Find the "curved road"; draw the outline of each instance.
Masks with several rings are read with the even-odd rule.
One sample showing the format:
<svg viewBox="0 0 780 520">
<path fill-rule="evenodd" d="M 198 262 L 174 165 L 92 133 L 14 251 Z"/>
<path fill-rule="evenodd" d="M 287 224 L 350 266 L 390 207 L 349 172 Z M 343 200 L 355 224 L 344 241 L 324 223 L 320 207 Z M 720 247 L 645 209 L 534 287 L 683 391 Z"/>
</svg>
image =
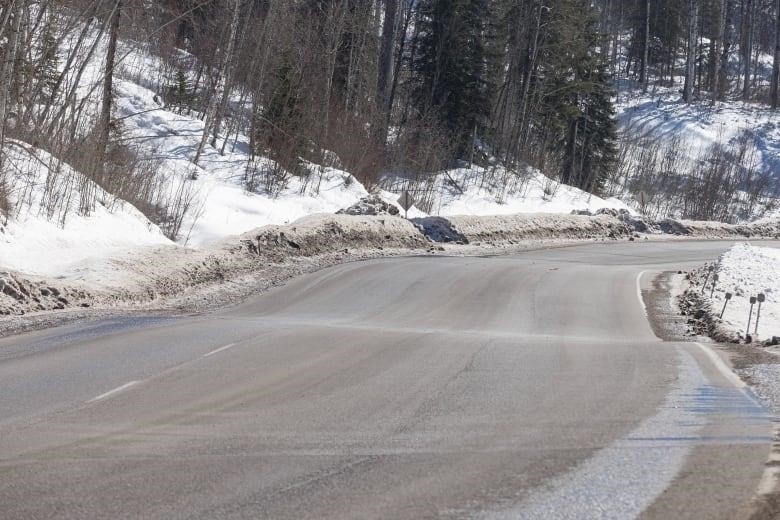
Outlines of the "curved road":
<svg viewBox="0 0 780 520">
<path fill-rule="evenodd" d="M 708 242 L 593 244 L 535 251 L 508 257 L 472 258 L 414 257 L 346 264 L 303 277 L 240 306 L 211 315 L 183 318 L 132 318 L 69 326 L 0 340 L 0 517 L 6 520 L 33 518 L 248 518 L 310 519 L 425 518 L 747 518 L 771 445 L 771 418 L 707 350 L 693 343 L 661 342 L 649 327 L 638 292 L 660 270 L 687 268 L 718 256 L 729 244 Z"/>
</svg>

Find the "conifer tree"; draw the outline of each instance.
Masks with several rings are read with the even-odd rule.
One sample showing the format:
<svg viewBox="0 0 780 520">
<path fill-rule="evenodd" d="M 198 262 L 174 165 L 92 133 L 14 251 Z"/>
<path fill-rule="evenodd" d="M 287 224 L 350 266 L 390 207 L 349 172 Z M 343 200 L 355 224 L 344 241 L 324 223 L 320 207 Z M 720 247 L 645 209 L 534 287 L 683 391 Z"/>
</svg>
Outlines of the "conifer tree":
<svg viewBox="0 0 780 520">
<path fill-rule="evenodd" d="M 414 101 L 420 113 L 434 112 L 441 125 L 450 135 L 455 145 L 456 154 L 462 158 L 468 155 L 472 146 L 472 135 L 483 133 L 490 113 L 493 94 L 496 57 L 494 50 L 495 41 L 490 38 L 496 34 L 492 25 L 494 19 L 489 0 L 423 0 L 417 11 L 417 27 L 419 34 L 417 45 L 417 58 L 412 65 L 412 71 L 415 75 Z"/>
</svg>

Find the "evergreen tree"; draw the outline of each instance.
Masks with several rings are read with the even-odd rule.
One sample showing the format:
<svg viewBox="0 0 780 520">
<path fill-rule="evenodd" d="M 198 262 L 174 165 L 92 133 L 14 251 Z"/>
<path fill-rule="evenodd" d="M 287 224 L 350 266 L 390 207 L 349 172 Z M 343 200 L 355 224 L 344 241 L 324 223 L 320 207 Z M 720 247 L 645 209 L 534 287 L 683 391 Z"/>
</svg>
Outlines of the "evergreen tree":
<svg viewBox="0 0 780 520">
<path fill-rule="evenodd" d="M 618 153 L 617 148 L 617 126 L 615 118 L 615 109 L 612 101 L 614 93 L 607 63 L 602 60 L 597 65 L 592 77 L 592 87 L 586 95 L 581 120 L 582 130 L 581 135 L 583 140 L 579 144 L 581 152 L 581 159 L 580 176 L 576 185 L 590 193 L 601 194 L 603 190 L 605 182 L 616 166 Z"/>
<path fill-rule="evenodd" d="M 189 108 L 193 100 L 193 94 L 191 85 L 184 70 L 178 69 L 173 83 L 169 88 L 169 93 L 170 103 L 179 109 L 180 114 L 185 108 Z"/>
<path fill-rule="evenodd" d="M 433 112 L 442 126 L 451 136 L 457 156 L 467 157 L 472 147 L 472 134 L 483 134 L 489 116 L 494 92 L 496 63 L 494 19 L 490 0 L 423 0 L 417 10 L 417 27 L 419 34 L 417 45 L 417 57 L 411 66 L 414 77 L 413 101 L 422 114 Z"/>
<path fill-rule="evenodd" d="M 598 32 L 596 13 L 587 0 L 558 0 L 547 26 L 546 42 L 540 66 L 540 101 L 536 121 L 538 133 L 541 137 L 541 151 L 557 158 L 562 183 L 597 192 L 614 166 L 616 157 L 616 125 L 612 100 L 614 94 L 606 57 L 603 52 L 606 47 L 604 37 Z"/>
<path fill-rule="evenodd" d="M 299 106 L 299 96 L 301 84 L 301 76 L 290 56 L 284 56 L 275 74 L 273 91 L 259 123 L 255 128 L 262 129 L 261 133 L 255 141 L 259 147 L 267 146 L 272 156 L 278 160 L 286 157 L 295 160 L 302 149 L 303 144 L 300 137 L 299 123 L 301 116 L 301 110 Z M 261 155 L 266 151 L 261 148 L 257 151 Z M 292 163 L 284 165 L 292 167 Z"/>
</svg>

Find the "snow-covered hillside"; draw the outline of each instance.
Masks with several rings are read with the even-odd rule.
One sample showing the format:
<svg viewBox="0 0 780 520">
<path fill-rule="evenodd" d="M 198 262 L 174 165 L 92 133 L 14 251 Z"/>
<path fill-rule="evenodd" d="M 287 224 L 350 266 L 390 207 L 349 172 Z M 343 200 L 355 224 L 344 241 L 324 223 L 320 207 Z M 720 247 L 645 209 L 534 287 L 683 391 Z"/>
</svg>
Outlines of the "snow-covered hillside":
<svg viewBox="0 0 780 520">
<path fill-rule="evenodd" d="M 11 213 L 14 217 L 0 222 L 0 267 L 40 275 L 77 277 L 80 270 L 89 269 L 91 264 L 102 261 L 108 257 L 120 257 L 135 248 L 174 245 L 163 233 L 133 206 L 108 194 L 85 177 L 41 150 L 22 143 L 10 142 L 6 152 L 6 163 L 13 173 L 6 178 Z M 88 208 L 82 206 L 94 197 L 94 207 Z"/>
<path fill-rule="evenodd" d="M 172 240 L 131 204 L 101 189 L 81 173 L 28 142 L 16 141 L 8 144 L 4 178 L 11 195 L 11 206 L 0 229 L 0 266 L 42 276 L 71 273 L 138 248 L 165 246 L 205 247 L 261 226 L 288 223 L 314 213 L 334 213 L 368 196 L 370 191 L 342 167 L 334 153 L 323 151 L 331 160 L 327 166 L 302 162 L 301 170 L 292 175 L 268 157 L 251 157 L 249 137 L 233 130 L 232 118 L 245 117 L 245 100 L 239 95 L 230 97 L 229 117 L 215 142 L 207 141 L 197 165 L 192 163 L 203 136 L 203 113 L 165 103 L 168 86 L 159 82 L 169 64 L 149 51 L 144 44 L 120 40 L 114 83 L 113 112 L 115 139 L 143 158 L 154 172 L 158 199 L 179 204 L 175 218 L 182 217 L 173 230 L 163 227 Z M 500 167 L 487 169 L 478 166 L 439 172 L 420 183 L 386 174 L 382 184 L 370 190 L 394 205 L 400 192 L 409 188 L 416 202 L 408 216 L 501 215 L 516 213 L 557 213 L 608 208 L 635 210 L 637 205 L 629 191 L 618 191 L 615 198 L 603 199 L 555 181 L 530 166 L 514 172 Z M 680 96 L 671 90 L 660 94 L 623 96 L 618 106 L 620 122 L 626 134 L 671 142 L 680 137 L 691 156 L 714 143 L 735 141 L 745 130 L 755 133 L 762 168 L 777 169 L 780 132 L 766 110 L 738 104 L 684 105 L 676 99 Z M 95 93 L 100 82 L 106 43 L 102 42 L 80 72 L 68 75 L 68 81 L 79 81 L 74 93 L 86 113 L 97 113 L 99 98 Z M 177 59 L 186 64 L 196 59 L 182 50 Z M 191 63 L 189 75 L 198 68 Z M 256 177 L 250 183 L 247 172 Z"/>
<path fill-rule="evenodd" d="M 624 94 L 617 104 L 619 123 L 625 138 L 636 140 L 648 138 L 667 144 L 679 141 L 686 160 L 693 161 L 714 145 L 736 145 L 737 140 L 747 132 L 755 150 L 756 165 L 765 171 L 773 173 L 776 178 L 780 179 L 780 123 L 777 115 L 763 105 L 738 101 L 719 102 L 712 104 L 706 100 L 691 104 L 684 103 L 676 89 L 665 88 L 645 94 L 637 92 Z"/>
<path fill-rule="evenodd" d="M 285 189 L 271 194 L 261 188 L 255 193 L 245 189 L 245 175 L 250 158 L 248 136 L 234 134 L 228 141 L 218 140 L 215 147 L 207 145 L 197 167 L 191 163 L 202 136 L 203 122 L 195 116 L 179 113 L 160 105 L 159 96 L 132 79 L 141 77 L 137 71 L 157 66 L 151 57 L 139 52 L 124 62 L 118 89 L 117 114 L 123 121 L 123 129 L 133 141 L 161 160 L 161 166 L 181 176 L 197 178 L 192 183 L 199 193 L 196 211 L 190 214 L 180 242 L 197 247 L 212 243 L 226 236 L 241 233 L 263 225 L 287 223 L 311 213 L 331 213 L 351 205 L 369 193 L 350 173 L 335 168 L 319 165 L 309 165 L 309 179 L 287 174 Z M 518 213 L 569 213 L 574 210 L 597 210 L 605 207 L 626 208 L 625 204 L 616 199 L 606 201 L 575 188 L 562 185 L 530 167 L 519 176 L 500 168 L 494 175 L 485 176 L 483 167 L 456 169 L 438 174 L 425 193 L 411 193 L 416 200 L 428 199 L 429 213 L 436 215 L 484 215 Z M 405 184 L 397 181 L 391 188 L 395 191 L 378 190 L 386 201 L 395 203 Z M 259 170 L 272 171 L 279 166 L 266 158 L 259 158 Z M 413 207 L 409 217 L 426 216 L 425 212 Z"/>
<path fill-rule="evenodd" d="M 139 46 L 126 42 L 121 45 L 121 59 L 114 82 L 115 95 L 114 114 L 120 139 L 152 163 L 171 197 L 186 191 L 187 210 L 174 243 L 130 204 L 102 191 L 83 175 L 30 143 L 16 142 L 8 146 L 6 178 L 13 195 L 12 206 L 0 235 L 0 266 L 31 274 L 46 275 L 72 274 L 106 260 L 122 256 L 128 249 L 162 246 L 204 247 L 264 225 L 288 223 L 314 213 L 334 213 L 369 195 L 368 191 L 352 174 L 337 168 L 308 163 L 308 177 L 285 172 L 273 161 L 265 157 L 254 158 L 253 167 L 261 175 L 255 190 L 247 190 L 246 173 L 250 157 L 248 136 L 234 133 L 205 147 L 197 166 L 192 163 L 205 125 L 195 113 L 165 105 L 156 85 L 148 85 L 145 72 L 162 67 L 162 62 Z M 604 207 L 625 208 L 625 204 L 615 199 L 605 200 L 551 180 L 530 167 L 520 175 L 501 169 L 487 176 L 481 167 L 455 169 L 436 175 L 425 194 L 411 193 L 433 215 L 480 215 L 545 212 L 569 213 L 573 210 L 597 210 Z M 97 110 L 90 83 L 100 76 L 101 56 L 98 52 L 83 74 L 84 86 L 77 91 L 87 102 L 84 109 Z M 376 193 L 392 204 L 406 185 L 397 182 L 392 191 L 379 189 Z M 95 207 L 83 207 L 78 201 L 100 191 Z M 273 190 L 265 185 L 262 172 L 275 175 Z M 428 214 L 413 206 L 408 215 L 416 218 Z M 53 197 L 68 197 L 67 204 L 57 204 Z"/>
</svg>

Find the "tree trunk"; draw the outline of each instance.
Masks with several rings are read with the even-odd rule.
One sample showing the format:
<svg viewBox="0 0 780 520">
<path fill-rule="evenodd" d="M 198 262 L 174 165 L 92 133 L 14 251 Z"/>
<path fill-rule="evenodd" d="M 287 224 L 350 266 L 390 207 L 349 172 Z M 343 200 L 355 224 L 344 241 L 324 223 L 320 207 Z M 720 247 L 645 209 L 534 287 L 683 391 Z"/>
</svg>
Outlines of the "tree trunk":
<svg viewBox="0 0 780 520">
<path fill-rule="evenodd" d="M 378 134 L 381 143 L 385 143 L 387 132 L 387 127 L 389 123 L 391 107 L 389 103 L 390 99 L 390 83 L 393 72 L 393 54 L 395 39 L 395 27 L 397 16 L 398 0 L 385 0 L 385 11 L 382 30 L 381 43 L 378 64 L 377 89 L 377 102 L 380 107 L 383 116 Z"/>
<path fill-rule="evenodd" d="M 729 87 L 728 64 L 734 35 L 733 26 L 732 9 L 733 7 L 732 0 L 724 0 L 724 16 L 723 25 L 724 29 L 723 42 L 723 46 L 719 69 L 718 88 L 719 99 L 723 99 L 728 91 Z"/>
<path fill-rule="evenodd" d="M 211 141 L 211 145 L 216 148 L 218 134 L 227 105 L 232 87 L 232 83 L 234 67 L 234 53 L 240 18 L 240 10 L 241 0 L 235 0 L 233 16 L 231 23 L 228 43 L 225 55 L 225 59 L 220 76 L 223 80 L 223 88 L 222 95 L 213 115 L 213 136 Z M 209 128 L 204 127 L 204 138 L 207 138 Z"/>
<path fill-rule="evenodd" d="M 744 16 L 745 15 L 743 27 L 745 32 L 743 36 L 744 47 L 743 54 L 744 79 L 742 97 L 743 101 L 748 101 L 750 97 L 750 84 L 753 38 L 753 0 L 746 0 Z"/>
<path fill-rule="evenodd" d="M 691 103 L 693 99 L 693 87 L 695 79 L 696 43 L 696 37 L 698 22 L 698 0 L 689 0 L 687 55 L 686 60 L 685 81 L 684 85 L 683 98 L 686 103 Z"/>
<path fill-rule="evenodd" d="M 639 80 L 643 88 L 643 92 L 647 92 L 648 84 L 649 51 L 650 37 L 650 0 L 644 0 L 644 27 L 643 50 L 642 62 Z"/>
<path fill-rule="evenodd" d="M 778 104 L 780 77 L 780 0 L 776 0 L 775 5 L 775 19 L 776 23 L 775 46 L 773 61 L 773 69 L 771 87 L 771 101 L 772 109 L 778 109 Z"/>
<path fill-rule="evenodd" d="M 221 70 L 217 77 L 216 90 L 225 76 L 232 60 L 232 56 L 239 20 L 241 0 L 235 0 L 234 5 L 233 20 L 232 18 L 230 33 Z M 201 155 L 209 136 L 210 130 L 218 108 L 218 106 L 211 98 L 206 107 L 203 133 L 192 162 L 196 166 L 198 165 Z M 226 84 L 224 85 L 223 98 L 229 95 L 229 91 L 226 78 L 225 80 Z"/>
<path fill-rule="evenodd" d="M 23 4 L 21 0 L 15 0 L 12 5 L 8 5 L 10 21 L 5 30 L 7 36 L 7 41 L 0 79 L 0 176 L 4 173 L 3 166 L 5 137 L 8 112 L 11 107 L 11 84 L 13 80 L 15 71 L 15 59 L 17 51 L 17 45 L 21 26 L 22 10 Z"/>
<path fill-rule="evenodd" d="M 721 62 L 721 46 L 725 36 L 726 12 L 726 0 L 715 0 L 715 4 L 717 11 L 715 21 L 715 34 L 711 46 L 710 58 L 711 62 L 711 103 L 713 104 L 720 98 L 721 82 L 721 72 L 720 68 Z"/>
<path fill-rule="evenodd" d="M 403 27 L 401 33 L 400 45 L 396 57 L 392 78 L 392 84 L 390 90 L 388 101 L 388 104 L 392 110 L 399 81 L 401 68 L 403 64 L 408 31 L 411 23 L 414 4 L 414 2 L 410 2 L 405 15 Z M 410 59 L 411 64 L 414 60 L 414 54 L 412 51 Z M 409 106 L 408 102 L 405 108 Z"/>
<path fill-rule="evenodd" d="M 577 162 L 576 158 L 578 129 L 578 120 L 575 118 L 570 122 L 567 140 L 567 144 L 568 148 L 567 153 L 566 162 L 561 173 L 561 183 L 563 184 L 572 185 L 576 179 L 576 168 Z"/>
<path fill-rule="evenodd" d="M 109 35 L 109 39 L 105 63 L 101 109 L 97 130 L 99 135 L 97 144 L 98 160 L 95 167 L 99 170 L 94 173 L 102 178 L 104 171 L 110 132 L 111 118 L 111 111 L 113 91 L 113 75 L 114 71 L 121 9 L 121 0 L 118 0 L 115 5 L 111 13 Z"/>
</svg>

